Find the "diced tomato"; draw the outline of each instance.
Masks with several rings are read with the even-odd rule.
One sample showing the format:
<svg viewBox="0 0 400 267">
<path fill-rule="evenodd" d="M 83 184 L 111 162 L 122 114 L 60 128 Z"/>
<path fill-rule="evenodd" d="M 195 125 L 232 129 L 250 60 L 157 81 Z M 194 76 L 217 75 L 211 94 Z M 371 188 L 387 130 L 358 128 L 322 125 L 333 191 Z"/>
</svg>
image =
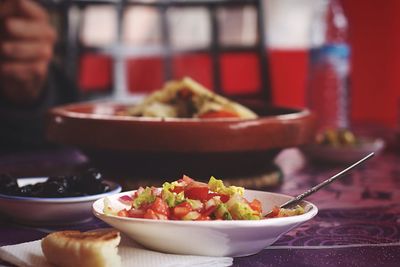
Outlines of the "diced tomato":
<svg viewBox="0 0 400 267">
<path fill-rule="evenodd" d="M 191 211 L 192 211 L 192 207 L 191 207 L 190 203 L 186 202 L 183 202 L 173 208 L 173 214 L 175 218 L 180 219 L 184 217 L 186 215 Z"/>
<path fill-rule="evenodd" d="M 255 211 L 259 212 L 260 214 L 262 211 L 262 205 L 260 201 L 256 199 L 253 200 L 253 201 L 249 203 L 249 205 L 251 208 L 252 209 Z M 279 210 L 278 211 L 279 213 Z"/>
<path fill-rule="evenodd" d="M 192 199 L 199 200 L 203 201 L 208 199 L 208 195 L 209 189 L 208 184 L 200 182 L 194 181 L 193 181 L 184 188 L 184 193 L 187 198 Z"/>
<path fill-rule="evenodd" d="M 149 208 L 151 208 L 152 204 L 153 203 L 144 203 L 140 206 L 139 210 L 141 210 L 145 211 Z M 134 209 L 133 206 L 132 209 Z"/>
<path fill-rule="evenodd" d="M 210 199 L 215 196 L 220 196 L 220 200 L 224 203 L 226 203 L 230 198 L 230 196 L 225 194 L 215 193 L 209 193 L 208 195 L 208 199 Z"/>
<path fill-rule="evenodd" d="M 167 216 L 169 215 L 169 208 L 166 202 L 161 199 L 163 198 L 157 197 L 156 197 L 155 201 L 151 204 L 150 209 L 151 209 L 157 213 L 160 214 Z"/>
<path fill-rule="evenodd" d="M 171 190 L 170 191 L 178 194 L 182 192 L 183 190 L 184 192 L 184 187 L 182 186 L 173 186 L 175 187 Z"/>
<path fill-rule="evenodd" d="M 240 116 L 236 113 L 231 111 L 225 110 L 220 110 L 218 111 L 210 111 L 200 115 L 199 118 L 237 118 Z"/>
<path fill-rule="evenodd" d="M 155 220 L 159 219 L 156 213 L 156 212 L 151 209 L 147 209 L 143 217 L 143 218 L 150 219 L 155 219 Z"/>
<path fill-rule="evenodd" d="M 208 216 L 213 213 L 216 209 L 216 206 L 212 206 L 208 208 L 201 213 L 202 216 Z"/>
<path fill-rule="evenodd" d="M 280 209 L 278 206 L 275 206 L 273 207 L 271 212 L 264 217 L 268 218 L 273 218 L 277 216 L 278 216 Z"/>
<path fill-rule="evenodd" d="M 147 212 L 143 209 L 138 209 L 130 208 L 132 209 L 128 210 L 128 217 L 135 218 L 144 218 L 145 212 Z"/>
</svg>

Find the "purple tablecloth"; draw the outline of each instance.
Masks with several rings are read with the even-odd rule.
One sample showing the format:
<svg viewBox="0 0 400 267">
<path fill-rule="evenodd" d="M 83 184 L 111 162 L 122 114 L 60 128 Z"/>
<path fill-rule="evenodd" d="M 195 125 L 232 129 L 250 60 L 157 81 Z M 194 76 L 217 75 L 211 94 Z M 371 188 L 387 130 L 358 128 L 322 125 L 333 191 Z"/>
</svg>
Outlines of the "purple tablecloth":
<svg viewBox="0 0 400 267">
<path fill-rule="evenodd" d="M 358 168 L 346 176 L 311 196 L 307 199 L 319 206 L 319 213 L 315 218 L 283 236 L 272 246 L 265 249 L 256 255 L 234 259 L 234 266 L 400 266 L 400 155 L 393 151 L 388 151 L 373 158 L 366 164 Z M 283 152 L 277 159 L 277 163 L 281 168 L 284 174 L 284 183 L 273 190 L 279 192 L 295 195 L 325 179 L 343 168 L 343 166 L 331 166 L 307 162 L 302 154 L 296 149 L 290 149 Z M 6 221 L 3 217 L 0 221 L 0 246 L 14 244 L 38 239 L 55 230 L 70 229 L 87 230 L 106 226 L 105 224 L 94 218 L 90 221 L 80 225 L 48 228 L 38 228 L 19 225 Z M 61 152 L 48 152 L 42 151 L 34 156 L 30 154 L 7 156 L 0 156 L 0 171 L 8 170 L 17 165 L 36 166 L 41 162 L 50 167 L 56 169 L 60 167 L 54 161 L 60 164 L 73 161 L 78 164 L 83 163 L 86 159 L 76 151 L 68 150 Z"/>
</svg>

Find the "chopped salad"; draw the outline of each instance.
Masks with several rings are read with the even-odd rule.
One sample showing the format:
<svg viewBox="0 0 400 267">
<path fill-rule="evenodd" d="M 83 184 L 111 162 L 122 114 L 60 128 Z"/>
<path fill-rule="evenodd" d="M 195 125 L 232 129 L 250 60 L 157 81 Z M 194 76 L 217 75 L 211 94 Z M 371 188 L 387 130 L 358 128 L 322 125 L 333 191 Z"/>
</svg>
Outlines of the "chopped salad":
<svg viewBox="0 0 400 267">
<path fill-rule="evenodd" d="M 225 186 L 222 180 L 217 179 L 212 176 L 208 183 L 199 182 L 185 175 L 180 179 L 173 182 L 165 182 L 161 188 L 151 187 L 141 187 L 131 195 L 123 195 L 118 200 L 130 207 L 118 210 L 112 207 L 109 200 L 105 197 L 104 204 L 104 213 L 107 215 L 114 215 L 123 217 L 140 218 L 160 220 L 189 220 L 193 221 L 210 220 L 260 220 L 266 218 L 262 214 L 262 204 L 258 199 L 248 200 L 244 197 L 244 188 L 235 186 Z M 293 209 L 281 209 L 277 206 L 268 214 L 267 218 L 293 216 L 293 215 L 304 214 L 304 210 L 301 206 L 297 206 Z"/>
<path fill-rule="evenodd" d="M 207 119 L 226 118 L 255 119 L 259 116 L 248 108 L 236 102 L 215 93 L 188 77 L 186 77 L 181 80 L 173 80 L 168 82 L 159 90 L 154 91 L 143 100 L 140 104 L 132 106 L 124 112 L 119 112 L 119 114 L 143 117 L 168 118 L 192 118 Z"/>
</svg>

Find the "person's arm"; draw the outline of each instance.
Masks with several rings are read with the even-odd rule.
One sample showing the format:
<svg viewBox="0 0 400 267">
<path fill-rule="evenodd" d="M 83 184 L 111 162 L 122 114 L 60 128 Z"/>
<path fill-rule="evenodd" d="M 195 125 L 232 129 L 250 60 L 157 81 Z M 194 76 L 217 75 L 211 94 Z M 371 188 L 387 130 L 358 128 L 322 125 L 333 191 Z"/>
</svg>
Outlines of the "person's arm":
<svg viewBox="0 0 400 267">
<path fill-rule="evenodd" d="M 0 0 L 0 129 L 0 153 L 10 150 L 41 148 L 49 145 L 45 139 L 45 115 L 50 107 L 75 101 L 79 99 L 78 90 L 75 85 L 56 64 L 52 62 L 54 44 L 56 40 L 55 30 L 50 25 L 46 11 L 33 0 Z"/>
<path fill-rule="evenodd" d="M 0 3 L 0 99 L 11 104 L 24 105 L 29 105 L 37 101 L 41 94 L 48 75 L 48 67 L 53 55 L 53 47 L 56 40 L 56 31 L 50 26 L 47 13 L 43 8 L 33 1 L 29 0 L 2 0 Z"/>
</svg>

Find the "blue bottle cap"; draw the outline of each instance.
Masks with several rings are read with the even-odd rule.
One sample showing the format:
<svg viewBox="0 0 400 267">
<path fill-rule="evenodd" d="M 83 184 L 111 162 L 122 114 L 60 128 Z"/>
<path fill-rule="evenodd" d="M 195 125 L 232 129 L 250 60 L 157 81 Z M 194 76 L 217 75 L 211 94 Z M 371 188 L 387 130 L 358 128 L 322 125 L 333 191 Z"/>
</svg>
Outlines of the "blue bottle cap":
<svg viewBox="0 0 400 267">
<path fill-rule="evenodd" d="M 350 48 L 347 44 L 343 43 L 339 43 L 341 44 L 328 44 L 323 46 L 320 51 L 322 54 L 335 56 L 338 57 L 346 58 L 350 56 Z"/>
</svg>

